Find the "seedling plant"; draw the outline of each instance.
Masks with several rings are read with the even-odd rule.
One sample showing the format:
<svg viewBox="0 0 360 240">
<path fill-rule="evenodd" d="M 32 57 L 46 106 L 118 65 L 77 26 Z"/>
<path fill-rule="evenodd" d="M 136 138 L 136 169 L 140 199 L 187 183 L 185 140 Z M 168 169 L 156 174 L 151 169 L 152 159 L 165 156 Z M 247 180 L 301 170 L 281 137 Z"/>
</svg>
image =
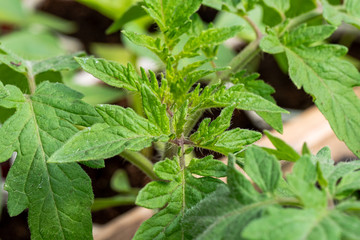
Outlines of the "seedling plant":
<svg viewBox="0 0 360 240">
<path fill-rule="evenodd" d="M 344 162 L 334 165 L 328 147 L 313 156 L 305 145 L 301 155 L 279 139 L 266 132 L 276 149 L 260 148 L 252 144 L 261 138 L 261 132 L 237 128 L 229 129 L 234 109 L 254 111 L 276 130 L 282 132 L 281 114 L 288 112 L 277 105 L 271 95 L 275 90 L 258 78 L 258 74 L 245 71 L 247 67 L 261 51 L 279 56 L 286 62 L 290 78 L 298 88 L 302 88 L 313 97 L 315 104 L 328 120 L 336 135 L 359 157 L 360 153 L 360 101 L 352 89 L 360 84 L 360 73 L 345 57 L 348 48 L 325 42 L 344 22 L 360 28 L 360 4 L 358 0 L 346 0 L 343 5 L 336 1 L 290 0 L 248 0 L 244 1 L 194 0 L 174 1 L 147 0 L 135 6 L 145 10 L 158 26 L 159 34 L 155 37 L 128 31 L 121 32 L 133 43 L 151 50 L 163 64 L 164 72 L 156 73 L 79 53 L 37 61 L 32 61 L 0 46 L 0 60 L 10 76 L 9 80 L 0 82 L 0 110 L 9 114 L 8 109 L 16 109 L 0 127 L 0 161 L 7 161 L 16 151 L 16 159 L 6 179 L 5 189 L 8 193 L 8 211 L 12 217 L 28 209 L 28 220 L 32 239 L 92 239 L 91 209 L 93 198 L 90 179 L 79 164 L 95 168 L 104 167 L 104 159 L 119 155 L 139 168 L 153 180 L 139 191 L 136 201 L 136 205 L 156 210 L 156 214 L 141 225 L 133 239 L 356 239 L 360 236 L 359 161 Z M 81 94 L 62 84 L 58 78 L 40 77 L 44 74 L 76 69 L 79 67 L 113 87 L 124 89 L 141 100 L 142 111 L 106 104 L 93 106 L 83 102 Z M 229 67 L 217 67 L 215 61 L 220 44 L 241 32 L 245 26 L 239 25 L 217 28 L 210 24 L 205 26 L 196 13 L 201 4 L 240 16 L 254 32 L 256 37 L 229 63 Z M 228 157 L 227 165 L 210 155 L 198 159 L 193 155 L 194 148 L 211 150 Z M 162 158 L 154 165 L 141 151 L 153 146 Z M 279 160 L 295 161 L 292 173 L 284 176 L 281 171 Z M 215 120 L 200 118 L 205 111 L 214 108 L 223 109 Z M 263 10 L 261 23 L 257 23 L 248 15 L 255 8 Z M 246 174 L 240 173 L 239 166 Z M 219 178 L 227 177 L 225 182 Z"/>
</svg>

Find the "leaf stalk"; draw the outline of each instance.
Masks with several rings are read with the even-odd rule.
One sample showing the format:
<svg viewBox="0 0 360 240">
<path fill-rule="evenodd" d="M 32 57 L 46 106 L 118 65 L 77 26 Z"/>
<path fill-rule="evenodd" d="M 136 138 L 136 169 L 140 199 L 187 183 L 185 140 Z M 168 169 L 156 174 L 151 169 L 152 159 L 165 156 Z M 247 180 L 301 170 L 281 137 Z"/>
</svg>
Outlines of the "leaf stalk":
<svg viewBox="0 0 360 240">
<path fill-rule="evenodd" d="M 146 174 L 149 178 L 153 180 L 157 180 L 158 178 L 154 172 L 153 169 L 153 163 L 146 157 L 142 154 L 141 153 L 127 150 L 126 150 L 119 154 L 119 155 L 137 167 Z"/>
</svg>

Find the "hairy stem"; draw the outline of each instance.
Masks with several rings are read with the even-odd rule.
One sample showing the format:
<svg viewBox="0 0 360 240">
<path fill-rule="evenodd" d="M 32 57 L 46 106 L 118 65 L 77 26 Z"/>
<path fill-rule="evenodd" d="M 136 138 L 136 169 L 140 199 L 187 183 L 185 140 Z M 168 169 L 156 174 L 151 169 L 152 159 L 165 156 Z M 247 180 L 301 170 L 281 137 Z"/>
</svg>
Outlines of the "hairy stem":
<svg viewBox="0 0 360 240">
<path fill-rule="evenodd" d="M 153 163 L 147 158 L 142 154 L 138 152 L 128 151 L 130 150 L 126 150 L 119 154 L 119 155 L 137 167 L 145 173 L 149 178 L 153 180 L 157 180 L 158 178 L 154 172 L 153 169 Z"/>
<path fill-rule="evenodd" d="M 26 77 L 27 79 L 30 92 L 30 94 L 34 94 L 36 89 L 36 86 L 35 77 L 32 71 L 32 67 L 30 63 L 28 63 L 26 64 L 27 70 Z"/>
</svg>

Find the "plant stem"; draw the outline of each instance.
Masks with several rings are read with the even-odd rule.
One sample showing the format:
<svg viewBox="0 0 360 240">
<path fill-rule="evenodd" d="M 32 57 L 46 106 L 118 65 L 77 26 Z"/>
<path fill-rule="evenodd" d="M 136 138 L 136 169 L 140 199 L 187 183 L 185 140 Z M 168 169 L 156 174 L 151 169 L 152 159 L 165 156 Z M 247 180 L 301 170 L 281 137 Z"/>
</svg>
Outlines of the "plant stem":
<svg viewBox="0 0 360 240">
<path fill-rule="evenodd" d="M 241 16 L 251 27 L 254 31 L 256 35 L 256 39 L 260 39 L 262 38 L 262 34 L 259 28 L 255 23 L 256 22 L 253 22 L 251 18 L 250 18 L 246 15 L 241 15 Z"/>
<path fill-rule="evenodd" d="M 33 73 L 32 66 L 30 62 L 26 61 L 26 65 L 27 73 L 25 75 L 27 79 L 30 92 L 31 95 L 35 93 L 36 90 L 36 86 L 35 77 Z"/>
<path fill-rule="evenodd" d="M 256 40 L 247 45 L 235 58 L 234 57 L 230 63 L 231 70 L 223 71 L 221 76 L 222 80 L 223 80 L 227 81 L 231 73 L 237 72 L 245 68 L 260 52 L 261 51 L 259 47 L 260 39 L 256 39 Z"/>
<path fill-rule="evenodd" d="M 153 180 L 157 180 L 158 178 L 154 172 L 153 169 L 153 163 L 141 153 L 127 150 L 126 150 L 119 154 L 119 155 L 137 167 L 145 173 L 149 178 Z"/>
<path fill-rule="evenodd" d="M 116 196 L 107 198 L 96 198 L 94 201 L 94 205 L 93 203 L 91 211 L 98 211 L 104 209 L 106 209 L 110 207 L 114 207 L 128 205 L 134 205 L 136 200 L 137 194 L 133 194 L 129 195 L 124 195 L 126 196 L 120 195 Z"/>
<path fill-rule="evenodd" d="M 292 19 L 289 23 L 283 30 L 280 34 L 280 36 L 286 31 L 290 30 L 312 19 L 319 17 L 321 17 L 321 10 L 318 8 L 314 10 L 304 14 L 298 16 Z"/>
</svg>

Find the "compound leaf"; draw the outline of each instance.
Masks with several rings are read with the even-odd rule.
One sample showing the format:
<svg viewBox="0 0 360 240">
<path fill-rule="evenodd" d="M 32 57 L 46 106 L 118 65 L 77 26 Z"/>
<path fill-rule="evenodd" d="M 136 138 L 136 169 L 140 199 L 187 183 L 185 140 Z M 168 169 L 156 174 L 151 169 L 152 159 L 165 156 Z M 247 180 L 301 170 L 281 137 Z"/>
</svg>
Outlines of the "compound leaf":
<svg viewBox="0 0 360 240">
<path fill-rule="evenodd" d="M 139 34 L 134 32 L 128 31 L 122 31 L 122 32 L 130 41 L 139 46 L 145 47 L 155 53 L 162 61 L 166 62 L 166 60 L 168 56 L 168 52 L 161 41 L 160 38 L 154 38 L 144 34 Z"/>
<path fill-rule="evenodd" d="M 9 192 L 8 209 L 11 216 L 17 215 L 27 208 L 29 209 L 28 218 L 32 239 L 63 239 L 92 238 L 91 216 L 90 211 L 93 199 L 90 179 L 77 163 L 58 165 L 47 163 L 48 158 L 72 136 L 78 131 L 74 125 L 90 126 L 102 119 L 91 106 L 80 101 L 82 95 L 58 83 L 42 82 L 32 96 L 23 95 L 18 88 L 11 85 L 5 85 L 10 95 L 0 100 L 0 105 L 7 108 L 17 108 L 15 114 L 8 119 L 0 129 L 0 161 L 6 161 L 13 151 L 17 151 L 17 157 L 7 177 L 5 188 Z"/>
<path fill-rule="evenodd" d="M 318 108 L 327 119 L 338 138 L 346 143 L 349 148 L 358 156 L 360 156 L 360 147 L 359 140 L 360 124 L 358 120 L 360 116 L 360 101 L 353 90 L 354 86 L 360 85 L 360 74 L 357 70 L 351 63 L 339 58 L 346 54 L 347 49 L 342 46 L 331 44 L 326 44 L 311 46 L 310 35 L 314 32 L 319 33 L 315 40 L 319 41 L 323 40 L 331 34 L 336 28 L 328 26 L 320 26 L 312 27 L 300 26 L 281 39 L 282 45 L 285 51 L 289 65 L 289 74 L 292 80 L 298 88 L 303 87 L 306 92 L 312 95 Z M 293 34 L 297 31 L 305 34 Z"/>
<path fill-rule="evenodd" d="M 119 88 L 124 88 L 131 91 L 137 91 L 138 89 L 139 77 L 136 72 L 136 71 L 130 64 L 126 67 L 116 62 L 103 59 L 94 58 L 90 57 L 84 57 L 80 58 L 75 58 L 82 68 L 82 69 L 91 74 L 95 77 L 99 79 L 112 86 Z"/>
<path fill-rule="evenodd" d="M 175 39 L 184 33 L 190 26 L 190 18 L 199 8 L 201 4 L 202 0 L 187 0 L 181 1 L 171 0 L 167 1 L 157 0 L 145 0 L 145 9 L 148 13 L 156 22 L 162 31 L 165 35 L 167 39 Z"/>
<path fill-rule="evenodd" d="M 96 124 L 79 132 L 70 139 L 55 153 L 51 157 L 47 162 L 55 162 L 62 163 L 80 161 L 85 161 L 98 159 L 109 158 L 121 153 L 122 151 L 127 150 L 138 151 L 146 147 L 151 146 L 151 143 L 157 141 L 167 141 L 168 137 L 160 132 L 157 127 L 145 119 L 138 115 L 131 109 L 113 105 L 101 105 L 96 107 L 96 109 L 102 117 L 105 123 Z"/>
<path fill-rule="evenodd" d="M 188 169 L 180 169 L 177 163 L 180 159 L 176 158 L 172 160 L 167 159 L 164 161 L 158 163 L 155 169 L 158 176 L 172 181 L 168 182 L 158 181 L 152 182 L 145 186 L 140 192 L 137 199 L 137 204 L 149 208 L 157 208 L 162 207 L 167 203 L 166 207 L 142 224 L 134 237 L 135 240 L 139 239 L 143 240 L 162 239 L 181 239 L 184 234 L 184 229 L 181 223 L 182 218 L 185 210 L 190 208 L 203 199 L 207 195 L 216 190 L 219 185 L 223 185 L 221 181 L 210 177 L 196 178 L 192 176 Z M 170 165 L 172 166 L 170 171 L 164 171 L 165 167 Z"/>
<path fill-rule="evenodd" d="M 257 132 L 249 130 L 237 128 L 228 131 L 224 131 L 230 126 L 230 121 L 234 110 L 234 106 L 228 106 L 222 110 L 220 116 L 210 123 L 210 119 L 204 119 L 201 123 L 198 129 L 195 133 L 190 136 L 190 139 L 196 146 L 216 151 L 226 155 L 230 153 L 234 153 L 238 152 L 243 149 L 247 145 L 253 143 L 261 138 L 261 134 Z"/>
</svg>

